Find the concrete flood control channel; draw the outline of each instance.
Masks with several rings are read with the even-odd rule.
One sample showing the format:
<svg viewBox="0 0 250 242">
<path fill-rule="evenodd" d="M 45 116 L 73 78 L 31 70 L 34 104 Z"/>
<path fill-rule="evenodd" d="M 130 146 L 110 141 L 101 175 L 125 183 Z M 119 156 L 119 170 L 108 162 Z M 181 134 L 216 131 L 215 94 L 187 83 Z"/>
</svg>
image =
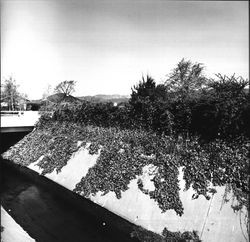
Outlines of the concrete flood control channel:
<svg viewBox="0 0 250 242">
<path fill-rule="evenodd" d="M 236 202 L 230 194 L 226 193 L 225 187 L 218 187 L 216 192 L 208 202 L 204 197 L 198 200 L 192 200 L 193 194 L 192 190 L 184 191 L 185 182 L 183 179 L 183 173 L 181 167 L 179 170 L 179 178 L 181 191 L 180 196 L 186 212 L 182 217 L 177 217 L 173 211 L 168 211 L 164 214 L 162 214 L 157 204 L 151 199 L 141 192 L 136 183 L 136 179 L 132 180 L 128 190 L 124 192 L 122 198 L 118 199 L 113 194 L 109 193 L 104 196 L 98 195 L 92 201 L 71 191 L 79 177 L 79 170 L 84 171 L 92 159 L 88 159 L 90 154 L 81 149 L 67 163 L 58 175 L 54 170 L 49 176 L 38 175 L 41 173 L 41 169 L 33 169 L 37 161 L 27 167 L 23 165 L 26 161 L 24 160 L 19 167 L 18 162 L 11 161 L 11 156 L 4 156 L 7 160 L 2 161 L 5 177 L 3 180 L 7 187 L 3 190 L 3 194 L 10 194 L 9 199 L 4 199 L 5 202 L 3 206 L 23 229 L 29 233 L 31 237 L 39 241 L 134 241 L 130 237 L 131 232 L 136 228 L 135 224 L 142 226 L 147 229 L 156 232 L 154 229 L 159 229 L 159 234 L 165 226 L 171 231 L 179 231 L 181 227 L 183 231 L 197 230 L 201 234 L 200 238 L 205 241 L 236 241 L 247 241 L 246 233 L 241 226 L 241 215 L 248 212 L 245 210 L 238 212 L 233 211 L 231 206 Z M 89 161 L 82 168 L 78 164 L 80 160 Z M 25 178 L 15 183 L 17 177 Z M 27 148 L 15 152 L 27 152 Z M 228 199 L 228 202 L 224 204 L 224 199 Z M 47 238 L 43 240 L 43 236 L 50 236 Z M 144 241 L 145 237 L 138 236 Z M 26 147 L 30 145 L 28 139 Z M 13 181 L 13 186 L 8 185 Z M 121 218 L 122 217 L 130 221 L 129 222 Z M 150 237 L 149 241 L 155 241 Z M 28 181 L 27 185 L 22 186 L 26 182 Z M 162 240 L 157 237 L 158 241 Z M 28 155 L 25 159 L 29 159 Z"/>
<path fill-rule="evenodd" d="M 1 198 L 2 206 L 21 227 L 33 238 L 37 241 L 50 242 L 60 241 L 61 242 L 65 241 L 69 242 L 88 241 L 138 241 L 137 239 L 131 238 L 130 234 L 133 230 L 134 225 L 94 203 L 75 194 L 58 185 L 44 177 L 38 175 L 26 168 L 11 164 L 6 160 L 1 159 L 1 166 L 2 171 L 1 180 Z"/>
<path fill-rule="evenodd" d="M 11 216 L 31 237 L 37 241 L 46 242 L 74 242 L 91 241 L 95 242 L 102 241 L 139 241 L 135 238 L 131 238 L 130 233 L 133 231 L 134 225 L 127 221 L 90 201 L 72 192 L 48 179 L 25 167 L 20 166 L 1 158 L 1 205 Z M 10 145 L 14 144 L 12 136 L 6 136 L 4 141 Z M 1 154 L 9 147 L 1 145 Z M 24 136 L 16 136 L 16 142 Z"/>
</svg>

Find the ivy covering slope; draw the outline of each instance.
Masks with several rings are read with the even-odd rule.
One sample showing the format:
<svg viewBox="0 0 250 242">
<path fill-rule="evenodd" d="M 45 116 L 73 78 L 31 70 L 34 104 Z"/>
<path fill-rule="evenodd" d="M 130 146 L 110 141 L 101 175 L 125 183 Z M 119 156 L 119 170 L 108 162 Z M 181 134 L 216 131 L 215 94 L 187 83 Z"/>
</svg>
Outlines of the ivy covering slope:
<svg viewBox="0 0 250 242">
<path fill-rule="evenodd" d="M 135 237 L 144 242 L 153 242 L 151 241 L 158 242 L 187 242 L 185 241 L 200 242 L 201 240 L 199 238 L 198 234 L 194 231 L 190 232 L 187 231 L 182 233 L 180 232 L 172 232 L 164 228 L 161 235 L 148 231 L 143 228 L 139 226 L 135 227 L 134 226 L 134 230 L 131 234 L 131 237 Z"/>
<path fill-rule="evenodd" d="M 218 140 L 202 145 L 195 139 L 188 142 L 168 136 L 137 130 L 123 130 L 115 128 L 104 128 L 89 126 L 83 126 L 78 123 L 53 121 L 50 117 L 43 116 L 33 132 L 29 134 L 4 154 L 4 158 L 10 159 L 19 164 L 27 165 L 40 159 L 37 165 L 43 169 L 43 174 L 50 173 L 55 169 L 59 172 L 66 165 L 72 154 L 79 149 L 78 141 L 82 141 L 81 146 L 86 147 L 90 154 L 100 153 L 96 165 L 90 168 L 86 176 L 82 178 L 76 186 L 74 191 L 87 197 L 91 194 L 95 195 L 100 190 L 103 195 L 113 190 L 119 200 L 122 195 L 122 191 L 126 191 L 131 180 L 142 174 L 143 167 L 150 164 L 158 167 L 157 172 L 152 180 L 155 187 L 155 191 L 149 191 L 143 188 L 143 184 L 138 180 L 138 188 L 157 202 L 162 212 L 172 209 L 179 215 L 183 214 L 183 206 L 179 196 L 178 169 L 183 166 L 184 178 L 187 188 L 192 187 L 195 192 L 193 199 L 202 195 L 209 199 L 217 190 L 209 188 L 211 184 L 215 186 L 227 185 L 234 193 L 239 203 L 239 208 L 248 207 L 247 195 L 249 191 L 248 185 L 249 177 L 249 141 L 244 139 L 229 143 Z M 91 146 L 85 146 L 88 142 Z"/>
</svg>

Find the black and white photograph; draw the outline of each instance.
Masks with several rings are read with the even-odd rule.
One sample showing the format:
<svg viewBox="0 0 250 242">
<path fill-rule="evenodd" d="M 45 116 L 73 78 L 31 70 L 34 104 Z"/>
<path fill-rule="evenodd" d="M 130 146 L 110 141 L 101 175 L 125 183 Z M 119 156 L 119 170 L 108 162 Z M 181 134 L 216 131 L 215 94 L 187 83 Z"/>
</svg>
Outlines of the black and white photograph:
<svg viewBox="0 0 250 242">
<path fill-rule="evenodd" d="M 1 242 L 249 242 L 250 142 L 249 20 L 249 1 L 91 0 L 1 0 L 1 154 L 0 194 L 1 198 Z"/>
</svg>

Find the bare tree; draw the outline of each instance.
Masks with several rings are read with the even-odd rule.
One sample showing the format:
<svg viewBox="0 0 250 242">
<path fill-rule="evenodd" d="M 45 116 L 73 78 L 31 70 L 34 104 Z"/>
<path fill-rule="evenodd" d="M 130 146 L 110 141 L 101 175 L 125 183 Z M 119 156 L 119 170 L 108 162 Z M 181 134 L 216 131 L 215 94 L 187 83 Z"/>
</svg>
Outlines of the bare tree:
<svg viewBox="0 0 250 242">
<path fill-rule="evenodd" d="M 64 96 L 68 96 L 75 91 L 75 86 L 76 82 L 72 80 L 70 81 L 64 81 L 58 84 L 55 88 L 55 93 L 62 93 L 66 95 Z"/>
<path fill-rule="evenodd" d="M 20 95 L 17 90 L 18 86 L 16 83 L 15 79 L 12 78 L 14 77 L 10 77 L 7 79 L 5 79 L 3 86 L 2 84 L 1 97 L 1 102 L 6 102 L 8 105 L 8 109 L 11 110 L 15 110 L 17 103 L 18 105 L 18 100 Z"/>
</svg>

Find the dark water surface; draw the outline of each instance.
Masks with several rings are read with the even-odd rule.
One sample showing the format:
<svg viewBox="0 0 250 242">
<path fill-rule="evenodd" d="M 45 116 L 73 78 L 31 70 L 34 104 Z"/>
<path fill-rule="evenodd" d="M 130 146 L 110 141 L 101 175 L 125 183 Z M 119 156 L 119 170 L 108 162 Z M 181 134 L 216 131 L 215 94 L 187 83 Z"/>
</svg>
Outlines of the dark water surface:
<svg viewBox="0 0 250 242">
<path fill-rule="evenodd" d="M 1 134 L 0 146 L 0 150 L 1 154 L 7 150 L 8 150 L 8 148 L 16 143 L 20 140 L 26 135 L 30 132 L 18 132 L 14 133 L 14 132 L 12 133 L 1 133 L 0 136 Z"/>
<path fill-rule="evenodd" d="M 37 241 L 48 242 L 54 242 L 58 241 L 63 242 L 94 241 L 92 242 L 107 241 L 137 241 L 129 236 L 133 229 L 133 225 L 127 221 L 99 206 L 81 197 L 50 181 L 46 178 L 42 177 L 27 169 L 13 165 L 8 161 L 1 159 L 1 205 L 28 234 Z"/>
</svg>

